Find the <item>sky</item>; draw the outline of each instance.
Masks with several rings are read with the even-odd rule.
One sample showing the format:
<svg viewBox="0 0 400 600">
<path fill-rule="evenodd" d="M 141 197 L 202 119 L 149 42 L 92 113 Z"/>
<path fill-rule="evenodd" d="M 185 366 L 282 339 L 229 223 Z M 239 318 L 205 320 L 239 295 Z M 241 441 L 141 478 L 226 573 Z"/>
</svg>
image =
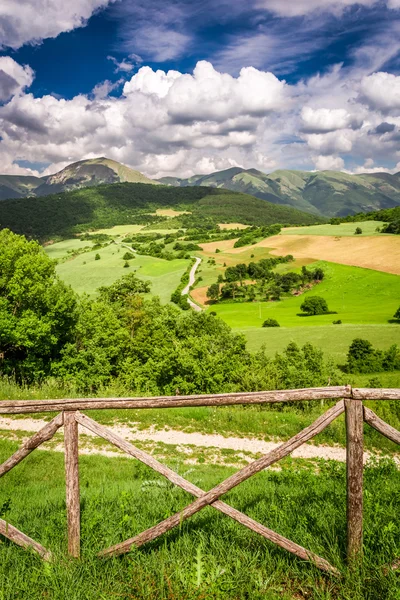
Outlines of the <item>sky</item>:
<svg viewBox="0 0 400 600">
<path fill-rule="evenodd" d="M 267 173 L 278 169 L 339 170 L 355 173 L 386 171 L 391 173 L 400 172 L 400 0 L 92 0 L 0 0 L 0 173 L 43 176 L 55 172 L 74 161 L 102 156 L 117 160 L 152 177 L 175 176 L 185 177 L 233 167 L 256 168 Z"/>
</svg>

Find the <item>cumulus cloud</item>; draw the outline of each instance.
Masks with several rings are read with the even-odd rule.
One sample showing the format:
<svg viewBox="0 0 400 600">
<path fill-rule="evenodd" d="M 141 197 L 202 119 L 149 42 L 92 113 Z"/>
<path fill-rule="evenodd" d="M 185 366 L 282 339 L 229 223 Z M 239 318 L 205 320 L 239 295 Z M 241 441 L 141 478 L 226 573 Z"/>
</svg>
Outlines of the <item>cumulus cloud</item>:
<svg viewBox="0 0 400 600">
<path fill-rule="evenodd" d="M 189 176 L 235 166 L 252 167 L 268 172 L 277 168 L 328 169 L 345 169 L 347 157 L 356 156 L 364 168 L 376 169 L 375 165 L 364 161 L 379 156 L 379 162 L 400 160 L 399 135 L 400 117 L 390 115 L 388 121 L 382 118 L 381 110 L 360 103 L 363 77 L 357 79 L 357 73 L 348 73 L 340 65 L 324 75 L 290 85 L 272 73 L 249 67 L 243 68 L 237 77 L 220 72 L 207 62 L 199 61 L 192 73 L 156 70 L 144 65 L 127 81 L 119 94 L 114 90 L 123 80 L 113 83 L 106 81 L 97 85 L 90 95 L 80 95 L 68 100 L 51 96 L 35 97 L 21 89 L 29 84 L 31 74 L 27 67 L 13 67 L 19 74 L 19 91 L 0 108 L 0 160 L 3 172 L 15 172 L 18 166 L 12 161 L 20 160 L 50 164 L 46 172 L 54 172 L 72 161 L 104 155 L 129 165 L 152 177 L 171 175 Z"/>
<path fill-rule="evenodd" d="M 34 73 L 30 66 L 22 66 L 10 57 L 4 56 L 0 58 L 0 102 L 7 101 L 13 96 L 18 94 L 31 85 L 34 77 Z"/>
<path fill-rule="evenodd" d="M 385 72 L 378 72 L 362 78 L 360 89 L 360 100 L 364 102 L 371 108 L 380 110 L 385 113 L 389 113 L 392 111 L 400 111 L 400 76 Z"/>
<path fill-rule="evenodd" d="M 339 171 L 344 168 L 344 161 L 341 157 L 335 156 L 325 156 L 321 155 L 319 156 L 313 156 L 313 161 L 317 170 L 330 170 Z"/>
<path fill-rule="evenodd" d="M 106 6 L 115 0 L 6 0 L 2 0 L 0 4 L 0 47 L 8 47 L 16 49 L 27 43 L 38 43 L 47 38 L 54 38 L 63 32 L 67 32 L 84 25 L 94 12 Z"/>
<path fill-rule="evenodd" d="M 312 107 L 306 106 L 301 110 L 301 117 L 303 121 L 303 131 L 309 133 L 325 133 L 347 128 L 354 129 L 360 128 L 362 124 L 362 117 L 359 115 L 349 113 L 346 109 L 329 109 L 325 108 L 313 109 Z"/>
</svg>

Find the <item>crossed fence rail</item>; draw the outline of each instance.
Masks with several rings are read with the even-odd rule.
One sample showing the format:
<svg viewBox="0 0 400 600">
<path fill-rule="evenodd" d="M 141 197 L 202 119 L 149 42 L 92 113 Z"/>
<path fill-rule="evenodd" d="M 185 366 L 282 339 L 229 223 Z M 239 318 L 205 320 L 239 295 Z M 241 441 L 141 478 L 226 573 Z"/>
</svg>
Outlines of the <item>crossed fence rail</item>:
<svg viewBox="0 0 400 600">
<path fill-rule="evenodd" d="M 105 557 L 126 553 L 134 546 L 138 547 L 161 536 L 204 508 L 210 506 L 300 558 L 312 562 L 320 569 L 334 575 L 339 575 L 338 570 L 323 558 L 271 530 L 220 500 L 220 497 L 255 474 L 277 462 L 314 437 L 345 412 L 346 421 L 347 503 L 347 559 L 351 563 L 361 558 L 363 529 L 363 426 L 365 422 L 394 442 L 400 444 L 400 432 L 381 419 L 371 410 L 362 404 L 364 400 L 400 400 L 400 389 L 364 389 L 347 386 L 230 394 L 136 398 L 98 398 L 33 401 L 5 401 L 0 403 L 0 414 L 23 414 L 61 411 L 0 466 L 0 478 L 4 475 L 44 442 L 52 438 L 60 428 L 64 427 L 67 521 L 68 531 L 68 551 L 71 556 L 78 558 L 80 554 L 80 513 L 78 425 L 91 431 L 151 468 L 196 498 L 182 510 L 134 537 L 101 551 L 98 556 Z M 90 409 L 132 409 L 259 404 L 282 402 L 293 402 L 326 399 L 338 399 L 336 404 L 299 433 L 272 451 L 249 464 L 207 492 L 188 481 L 148 454 L 81 412 Z M 31 548 L 47 561 L 52 558 L 51 552 L 4 520 L 0 519 L 0 534 L 22 547 Z M 392 568 L 397 568 L 400 563 L 396 560 Z"/>
</svg>

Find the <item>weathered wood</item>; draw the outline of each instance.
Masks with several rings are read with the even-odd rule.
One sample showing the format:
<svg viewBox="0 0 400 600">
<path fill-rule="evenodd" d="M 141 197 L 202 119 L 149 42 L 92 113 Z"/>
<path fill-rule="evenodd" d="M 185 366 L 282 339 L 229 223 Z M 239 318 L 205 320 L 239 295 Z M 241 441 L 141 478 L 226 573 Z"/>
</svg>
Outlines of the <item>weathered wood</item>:
<svg viewBox="0 0 400 600">
<path fill-rule="evenodd" d="M 195 497 L 199 497 L 205 494 L 202 489 L 189 482 L 147 453 L 144 452 L 122 438 L 107 429 L 85 415 L 78 413 L 76 417 L 78 423 L 111 443 L 128 454 L 136 458 L 151 468 L 165 477 L 170 481 Z M 304 560 L 310 560 L 319 568 L 331 573 L 338 574 L 338 571 L 328 562 L 314 553 L 291 541 L 264 526 L 221 501 L 217 500 L 211 506 L 269 540 L 299 557 Z M 106 556 L 114 552 L 100 552 L 100 556 Z"/>
<path fill-rule="evenodd" d="M 178 525 L 188 518 L 207 506 L 214 503 L 218 498 L 255 474 L 280 460 L 322 431 L 334 420 L 344 412 L 344 404 L 342 400 L 298 434 L 271 452 L 248 465 L 203 495 L 179 512 L 153 527 L 130 539 L 105 550 L 105 554 L 120 554 L 129 551 L 133 545 L 140 546 L 160 536 Z"/>
<path fill-rule="evenodd" d="M 395 443 L 400 444 L 400 432 L 378 417 L 370 408 L 364 407 L 364 420 L 371 426 L 379 432 Z"/>
<path fill-rule="evenodd" d="M 351 564 L 362 557 L 363 530 L 363 406 L 360 400 L 345 400 L 346 420 L 346 432 L 347 442 L 346 446 L 347 476 L 347 557 Z"/>
<path fill-rule="evenodd" d="M 64 412 L 65 449 L 66 492 L 67 521 L 68 525 L 68 553 L 75 558 L 79 558 L 80 554 L 80 502 L 79 479 L 78 452 L 78 424 L 75 418 L 75 412 Z"/>
<path fill-rule="evenodd" d="M 219 406 L 300 401 L 346 398 L 351 398 L 351 388 L 343 386 L 303 389 L 224 394 L 208 395 L 176 396 L 125 398 L 94 398 L 33 401 L 0 401 L 0 414 L 19 414 L 41 412 L 68 411 L 98 409 L 137 409 L 183 407 L 210 406 Z"/>
<path fill-rule="evenodd" d="M 367 400 L 400 400 L 400 389 L 398 388 L 389 389 L 389 388 L 384 389 L 364 388 L 352 388 L 352 396 L 354 399 Z"/>
<path fill-rule="evenodd" d="M 47 561 L 51 560 L 51 552 L 50 552 L 40 544 L 32 539 L 10 524 L 4 520 L 0 518 L 0 534 L 18 545 L 26 549 L 31 548 L 40 555 L 43 559 Z"/>
<path fill-rule="evenodd" d="M 0 465 L 0 478 L 19 463 L 35 449 L 43 443 L 51 439 L 57 431 L 63 424 L 63 415 L 61 413 L 48 423 L 40 430 L 22 445 L 22 447 L 15 452 L 10 458 Z"/>
</svg>

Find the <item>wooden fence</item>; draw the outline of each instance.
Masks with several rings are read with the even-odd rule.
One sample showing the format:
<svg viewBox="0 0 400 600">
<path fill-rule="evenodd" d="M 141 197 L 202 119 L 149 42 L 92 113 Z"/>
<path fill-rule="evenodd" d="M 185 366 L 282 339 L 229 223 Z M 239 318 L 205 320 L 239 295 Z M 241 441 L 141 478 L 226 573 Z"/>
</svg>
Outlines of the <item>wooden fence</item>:
<svg viewBox="0 0 400 600">
<path fill-rule="evenodd" d="M 71 556 L 78 558 L 80 554 L 80 502 L 78 456 L 78 424 L 91 431 L 145 464 L 196 498 L 193 502 L 177 513 L 134 537 L 103 550 L 98 556 L 106 557 L 126 553 L 134 546 L 139 547 L 169 531 L 205 507 L 209 505 L 300 558 L 311 562 L 324 571 L 338 575 L 338 570 L 323 558 L 271 530 L 220 500 L 221 496 L 255 474 L 277 462 L 313 438 L 343 413 L 345 413 L 347 437 L 346 449 L 347 469 L 347 556 L 350 563 L 360 560 L 362 555 L 363 515 L 363 422 L 367 423 L 390 440 L 400 444 L 400 432 L 382 420 L 371 410 L 363 405 L 363 400 L 400 400 L 400 389 L 364 389 L 338 386 L 321 388 L 229 394 L 140 398 L 97 398 L 32 401 L 5 401 L 0 403 L 0 414 L 22 414 L 61 411 L 7 460 L 0 467 L 0 478 L 8 472 L 44 442 L 52 438 L 59 428 L 64 427 L 67 520 L 68 524 L 68 551 Z M 194 485 L 148 454 L 79 411 L 89 409 L 133 409 L 179 407 L 239 405 L 318 400 L 337 399 L 336 404 L 299 433 L 272 451 L 246 466 L 207 492 Z M 4 520 L 0 519 L 0 534 L 19 545 L 36 551 L 46 560 L 51 560 L 51 552 Z"/>
</svg>

